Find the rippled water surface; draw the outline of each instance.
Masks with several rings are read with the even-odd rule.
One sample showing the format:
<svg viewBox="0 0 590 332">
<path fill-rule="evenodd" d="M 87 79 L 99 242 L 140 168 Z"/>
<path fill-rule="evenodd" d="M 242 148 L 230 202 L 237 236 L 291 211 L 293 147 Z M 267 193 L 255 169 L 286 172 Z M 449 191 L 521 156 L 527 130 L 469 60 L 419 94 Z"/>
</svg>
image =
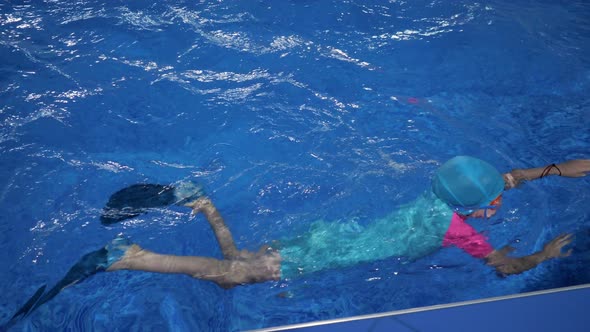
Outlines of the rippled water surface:
<svg viewBox="0 0 590 332">
<path fill-rule="evenodd" d="M 0 252 L 0 324 L 4 324 L 40 285 L 56 283 L 82 254 L 97 249 L 121 232 L 150 250 L 168 253 L 221 257 L 214 238 L 201 216 L 192 220 L 180 206 L 157 210 L 125 223 L 107 227 L 100 225 L 99 214 L 111 193 L 136 182 L 171 183 L 186 179 L 202 183 L 228 222 L 240 247 L 251 248 L 305 231 L 313 221 L 370 223 L 429 188 L 429 178 L 438 165 L 456 154 L 470 154 L 487 160 L 503 171 L 590 156 L 590 5 L 583 1 L 108 1 L 6 1 L 0 7 Z M 486 266 L 452 247 L 411 263 L 393 258 L 350 268 L 317 273 L 304 278 L 221 290 L 212 284 L 182 276 L 124 272 L 99 274 L 70 288 L 12 327 L 16 330 L 39 331 L 153 331 L 242 330 L 350 316 L 580 284 L 590 282 L 590 201 L 589 179 L 552 178 L 528 184 L 505 195 L 503 210 L 491 220 L 474 222 L 475 228 L 486 233 L 494 246 L 514 245 L 517 255 L 527 255 L 561 232 L 576 232 L 572 257 L 547 263 L 522 275 L 500 279 Z"/>
</svg>

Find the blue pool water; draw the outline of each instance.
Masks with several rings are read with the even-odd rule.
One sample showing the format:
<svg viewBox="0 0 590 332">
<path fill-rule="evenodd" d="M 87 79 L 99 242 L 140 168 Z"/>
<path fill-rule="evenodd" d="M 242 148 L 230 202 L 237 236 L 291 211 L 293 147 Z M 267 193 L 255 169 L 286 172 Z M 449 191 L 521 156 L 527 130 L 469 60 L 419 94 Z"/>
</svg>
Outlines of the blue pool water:
<svg viewBox="0 0 590 332">
<path fill-rule="evenodd" d="M 590 156 L 590 4 L 582 1 L 165 1 L 46 1 L 3 2 L 0 6 L 0 262 L 0 324 L 4 324 L 40 285 L 56 283 L 82 254 L 101 247 L 120 232 L 151 250 L 167 253 L 221 257 L 214 238 L 202 216 L 191 220 L 186 210 L 178 207 L 157 210 L 128 222 L 107 227 L 100 225 L 99 215 L 110 194 L 135 182 L 171 183 L 189 178 L 203 184 L 231 227 L 238 245 L 249 249 L 305 231 L 316 220 L 367 224 L 413 199 L 429 187 L 429 178 L 438 165 L 456 154 L 469 154 L 485 159 L 504 171 Z M 67 290 L 12 327 L 16 330 L 39 331 L 148 331 L 243 330 L 365 314 L 581 284 L 590 282 L 590 231 L 589 180 L 552 177 L 506 193 L 502 211 L 491 220 L 472 223 L 497 247 L 511 243 L 519 256 L 529 254 L 560 233 L 575 232 L 574 253 L 570 258 L 551 261 L 523 274 L 504 279 L 457 249 L 449 248 L 410 263 L 393 258 L 344 269 L 316 273 L 300 279 L 223 290 L 210 283 L 182 276 L 124 272 L 99 274 Z"/>
</svg>

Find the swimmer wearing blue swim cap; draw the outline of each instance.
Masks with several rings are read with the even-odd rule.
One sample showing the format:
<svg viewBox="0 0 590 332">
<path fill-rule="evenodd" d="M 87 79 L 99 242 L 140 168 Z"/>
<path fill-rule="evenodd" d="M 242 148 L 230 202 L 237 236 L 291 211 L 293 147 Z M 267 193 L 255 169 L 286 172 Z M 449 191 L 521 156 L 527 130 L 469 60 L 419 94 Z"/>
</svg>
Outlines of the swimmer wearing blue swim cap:
<svg viewBox="0 0 590 332">
<path fill-rule="evenodd" d="M 455 211 L 463 215 L 468 215 L 479 209 L 485 209 L 491 207 L 493 202 L 500 197 L 504 190 L 506 185 L 504 178 L 493 166 L 482 160 L 468 156 L 457 156 L 444 163 L 436 172 L 432 179 L 432 190 L 437 197 L 447 204 Z"/>
<path fill-rule="evenodd" d="M 477 232 L 465 220 L 475 217 L 489 217 L 487 210 L 494 211 L 501 205 L 501 192 L 516 187 L 523 182 L 554 175 L 565 177 L 581 177 L 590 173 L 590 159 L 567 161 L 563 163 L 528 169 L 516 169 L 502 175 L 492 166 L 483 160 L 467 156 L 457 156 L 444 163 L 436 172 L 432 180 L 432 188 L 413 201 L 366 225 L 358 225 L 355 220 L 334 222 L 316 221 L 307 233 L 286 240 L 277 246 L 262 246 L 258 253 L 238 249 L 230 231 L 217 209 L 199 187 L 191 186 L 186 190 L 164 191 L 164 198 L 159 185 L 132 186 L 117 192 L 109 201 L 105 209 L 109 227 L 117 226 L 113 222 L 148 213 L 151 208 L 165 204 L 182 204 L 192 209 L 192 214 L 202 213 L 212 229 L 221 248 L 223 258 L 169 255 L 148 251 L 122 238 L 117 238 L 107 246 L 83 256 L 57 285 L 48 291 L 42 286 L 17 312 L 5 326 L 11 326 L 20 316 L 25 316 L 54 297 L 64 288 L 80 282 L 97 272 L 125 270 L 186 274 L 194 278 L 213 282 L 224 288 L 274 280 L 289 279 L 322 270 L 337 268 L 393 257 L 417 258 L 429 254 L 443 246 L 454 245 L 491 266 L 501 275 L 517 274 L 530 269 L 546 260 L 571 255 L 571 249 L 563 253 L 562 248 L 572 242 L 572 234 L 559 235 L 545 245 L 542 250 L 528 256 L 520 257 L 507 256 L 514 249 L 507 246 L 496 250 L 487 243 L 485 237 Z M 129 212 L 133 214 L 123 214 L 118 211 Z"/>
</svg>

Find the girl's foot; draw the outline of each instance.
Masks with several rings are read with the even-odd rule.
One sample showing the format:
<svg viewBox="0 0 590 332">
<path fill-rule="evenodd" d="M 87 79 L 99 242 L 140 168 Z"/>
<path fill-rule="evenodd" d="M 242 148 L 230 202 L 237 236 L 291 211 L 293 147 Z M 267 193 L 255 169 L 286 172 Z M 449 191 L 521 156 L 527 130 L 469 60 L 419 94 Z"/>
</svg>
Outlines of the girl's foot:
<svg viewBox="0 0 590 332">
<path fill-rule="evenodd" d="M 213 205 L 211 201 L 208 197 L 201 197 L 191 202 L 185 204 L 185 206 L 190 207 L 192 210 L 192 215 L 196 215 L 198 213 L 203 211 L 208 208 L 212 207 Z"/>
<path fill-rule="evenodd" d="M 201 197 L 205 194 L 202 186 L 194 183 L 190 181 L 183 181 L 174 185 L 174 195 L 176 200 L 175 204 L 180 205 L 185 205 L 189 202 L 194 201 Z"/>
<path fill-rule="evenodd" d="M 121 237 L 117 237 L 104 247 L 107 251 L 107 261 L 106 270 L 111 271 L 121 269 L 122 265 L 125 265 L 121 262 L 127 259 L 131 256 L 135 256 L 137 252 L 141 251 L 140 247 L 136 245 L 131 243 L 128 238 Z"/>
</svg>

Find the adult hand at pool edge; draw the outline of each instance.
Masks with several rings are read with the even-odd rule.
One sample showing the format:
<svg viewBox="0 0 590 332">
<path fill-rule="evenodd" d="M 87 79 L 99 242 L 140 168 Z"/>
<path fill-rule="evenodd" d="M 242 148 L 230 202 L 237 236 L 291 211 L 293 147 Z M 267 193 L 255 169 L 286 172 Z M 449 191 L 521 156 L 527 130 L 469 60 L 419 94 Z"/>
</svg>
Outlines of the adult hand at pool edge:
<svg viewBox="0 0 590 332">
<path fill-rule="evenodd" d="M 561 172 L 561 176 L 566 177 L 582 177 L 587 175 L 590 171 L 590 159 L 580 159 L 576 160 L 570 160 L 556 165 Z"/>
</svg>

